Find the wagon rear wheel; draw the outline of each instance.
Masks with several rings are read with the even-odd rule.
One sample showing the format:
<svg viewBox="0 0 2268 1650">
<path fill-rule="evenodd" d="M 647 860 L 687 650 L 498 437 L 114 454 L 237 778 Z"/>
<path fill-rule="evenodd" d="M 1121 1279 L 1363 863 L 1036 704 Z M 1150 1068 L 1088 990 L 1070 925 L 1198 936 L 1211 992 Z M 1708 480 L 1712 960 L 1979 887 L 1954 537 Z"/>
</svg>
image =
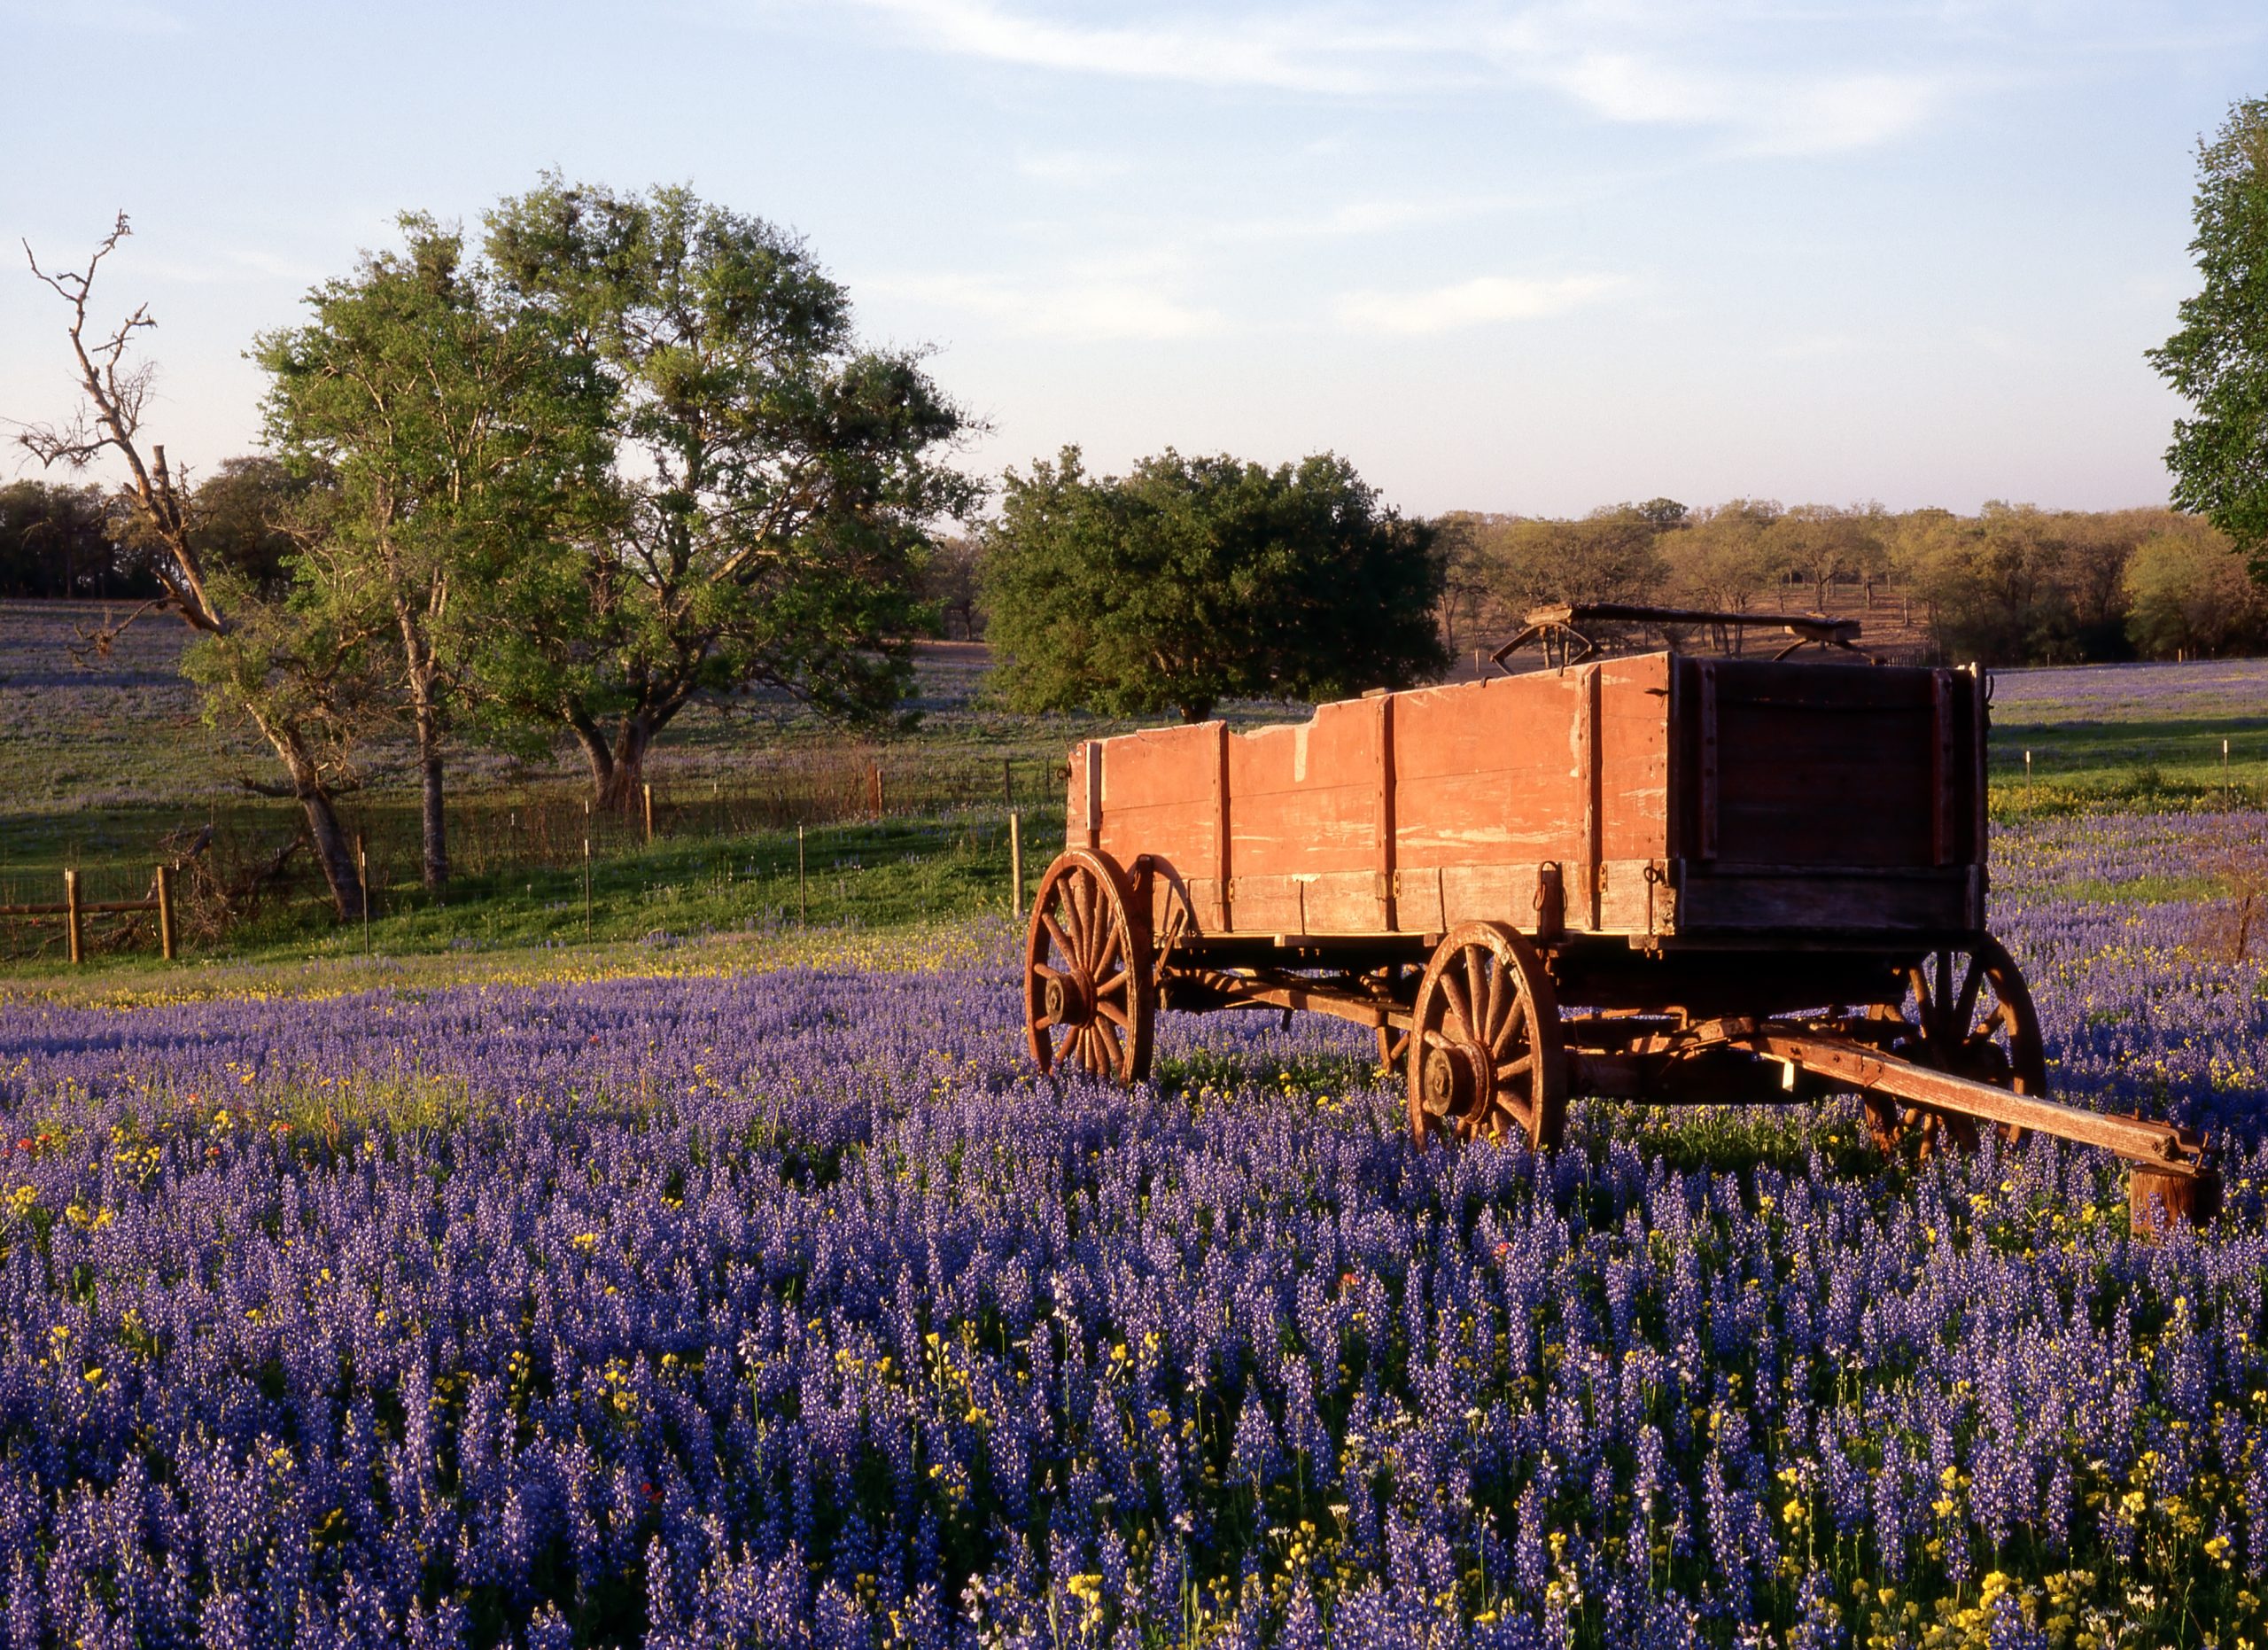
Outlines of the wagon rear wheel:
<svg viewBox="0 0 2268 1650">
<path fill-rule="evenodd" d="M 1034 901 L 1025 947 L 1024 991 L 1027 1028 L 1032 1058 L 1044 1073 L 1066 1064 L 1130 1084 L 1147 1077 L 1155 999 L 1146 923 L 1137 915 L 1125 877 L 1108 855 L 1078 847 L 1060 855 L 1046 871 Z"/>
<path fill-rule="evenodd" d="M 2037 1011 L 2019 966 L 2000 944 L 1987 935 L 1969 947 L 1939 949 L 1907 971 L 1907 1001 L 1895 1016 L 1907 1027 L 1889 1044 L 1891 1051 L 1915 1063 L 2041 1099 L 2048 1094 L 2043 1041 Z M 1925 1155 L 1946 1143 L 1972 1150 L 1979 1141 L 1979 1125 L 1969 1117 L 1869 1097 L 1865 1106 L 1868 1125 L 1878 1147 L 1895 1151 L 1908 1139 L 1917 1138 Z M 2022 1144 L 2024 1131 L 2003 1126 L 2001 1138 L 2010 1145 Z"/>
<path fill-rule="evenodd" d="M 1539 954 L 1524 935 L 1499 922 L 1468 922 L 1453 929 L 1435 951 L 1418 986 L 1405 1061 L 1412 1132 L 1420 1144 L 1437 1137 L 1461 1141 L 1517 1132 L 1536 1148 L 1557 1146 L 1563 1134 L 1567 1078 L 1556 996 Z"/>
</svg>

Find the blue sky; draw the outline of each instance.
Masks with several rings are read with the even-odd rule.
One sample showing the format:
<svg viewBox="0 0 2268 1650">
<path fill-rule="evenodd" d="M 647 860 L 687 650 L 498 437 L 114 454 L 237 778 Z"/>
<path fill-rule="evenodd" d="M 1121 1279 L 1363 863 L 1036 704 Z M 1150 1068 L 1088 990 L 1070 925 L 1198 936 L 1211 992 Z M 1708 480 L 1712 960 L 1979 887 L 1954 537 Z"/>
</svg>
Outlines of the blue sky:
<svg viewBox="0 0 2268 1650">
<path fill-rule="evenodd" d="M 0 234 L 57 261 L 82 256 L 122 206 L 137 231 L 105 273 L 106 296 L 151 303 L 161 380 L 151 430 L 200 464 L 255 445 L 260 381 L 242 351 L 413 206 L 465 222 L 547 167 L 626 188 L 668 180 L 793 228 L 850 291 L 871 337 L 935 346 L 937 377 L 990 426 L 964 461 L 990 473 L 1076 442 L 1108 471 L 1169 445 L 1277 461 L 1336 448 L 1402 509 L 1573 513 L 1619 498 L 1755 496 L 1972 509 L 1989 497 L 2089 508 L 2163 502 L 2172 400 L 2141 360 L 2193 284 L 2186 252 L 2194 144 L 2239 97 L 2268 93 L 2268 8 L 2253 4 L 1751 4 L 1041 5 L 1021 0 L 713 0 L 669 6 L 0 2 L 7 160 L 0 168 Z M 0 269 L 0 416 L 52 418 L 69 409 L 56 305 L 17 264 Z"/>
</svg>

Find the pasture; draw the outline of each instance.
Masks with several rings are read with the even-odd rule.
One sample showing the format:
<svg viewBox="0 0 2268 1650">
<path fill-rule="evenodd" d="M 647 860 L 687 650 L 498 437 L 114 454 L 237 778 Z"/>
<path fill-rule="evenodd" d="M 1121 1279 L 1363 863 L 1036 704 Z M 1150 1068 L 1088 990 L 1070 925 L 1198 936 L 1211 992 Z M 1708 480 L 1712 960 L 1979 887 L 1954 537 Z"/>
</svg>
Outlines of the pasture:
<svg viewBox="0 0 2268 1650">
<path fill-rule="evenodd" d="M 579 886 L 484 882 L 447 909 L 382 917 L 383 945 L 263 941 L 167 970 L 146 960 L 19 970 L 0 991 L 0 1611 L 11 1644 L 609 1645 L 2232 1645 L 2268 1636 L 2267 965 L 2229 905 L 2256 874 L 2268 815 L 2216 805 L 2220 729 L 2260 752 L 2248 666 L 2197 666 L 2194 697 L 2171 675 L 2046 673 L 1999 684 L 1993 921 L 2035 983 L 2058 1097 L 2211 1129 L 2229 1194 L 2218 1222 L 2148 1244 L 2129 1235 L 2121 1165 L 2052 1140 L 1927 1158 L 1877 1153 L 1850 1101 L 1792 1111 L 1576 1103 L 1564 1151 L 1411 1149 L 1401 1086 L 1354 1029 L 1259 1015 L 1162 1019 L 1155 1080 L 1135 1093 L 1030 1072 L 991 842 L 980 818 L 850 824 L 874 857 L 801 926 L 783 914 L 778 834 L 625 851 L 611 924 L 580 944 Z M 2010 739 L 2059 752 L 2027 805 L 2010 782 Z M 2211 740 L 2210 771 L 2164 753 Z"/>
</svg>

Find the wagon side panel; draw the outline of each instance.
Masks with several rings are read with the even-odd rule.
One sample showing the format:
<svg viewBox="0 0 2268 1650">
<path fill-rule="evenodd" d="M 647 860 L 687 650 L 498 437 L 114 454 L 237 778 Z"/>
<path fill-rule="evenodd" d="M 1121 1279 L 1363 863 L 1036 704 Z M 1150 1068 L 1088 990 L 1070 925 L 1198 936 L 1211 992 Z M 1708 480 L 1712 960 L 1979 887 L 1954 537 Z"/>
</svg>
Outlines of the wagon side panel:
<svg viewBox="0 0 2268 1650">
<path fill-rule="evenodd" d="M 1581 712 L 1589 689 L 1585 672 L 1503 678 L 1397 695 L 1394 707 L 1396 905 L 1400 929 L 1434 932 L 1467 919 L 1509 920 L 1533 928 L 1537 867 L 1546 861 L 1567 865 L 1584 857 L 1590 791 Z"/>
<path fill-rule="evenodd" d="M 1670 852 L 1671 743 L 1670 735 L 1670 655 L 1656 654 L 1601 664 L 1598 667 L 1595 854 L 1598 915 L 1592 927 L 1605 932 L 1651 933 L 1668 928 L 1674 919 L 1664 890 Z"/>
<path fill-rule="evenodd" d="M 1122 866 L 1131 868 L 1139 856 L 1149 855 L 1154 873 L 1149 882 L 1153 922 L 1163 922 L 1166 904 L 1177 894 L 1189 902 L 1190 914 L 1204 931 L 1218 931 L 1223 925 L 1221 891 L 1226 874 L 1220 753 L 1226 736 L 1225 726 L 1218 722 L 1151 730 L 1100 742 L 1102 822 L 1099 845 Z M 1084 758 L 1074 755 L 1074 808 L 1085 798 Z"/>
<path fill-rule="evenodd" d="M 1233 735 L 1228 741 L 1227 775 L 1229 801 L 1231 920 L 1235 931 L 1321 934 L 1377 932 L 1386 925 L 1379 870 L 1384 803 L 1380 782 L 1384 754 L 1380 702 L 1371 700 L 1324 704 L 1308 722 Z"/>
</svg>

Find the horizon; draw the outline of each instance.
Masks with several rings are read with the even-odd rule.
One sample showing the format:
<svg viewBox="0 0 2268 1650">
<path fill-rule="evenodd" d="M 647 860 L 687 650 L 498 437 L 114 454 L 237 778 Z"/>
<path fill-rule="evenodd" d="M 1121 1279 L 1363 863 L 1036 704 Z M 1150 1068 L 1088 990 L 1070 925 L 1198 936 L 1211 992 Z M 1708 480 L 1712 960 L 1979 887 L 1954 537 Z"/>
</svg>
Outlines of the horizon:
<svg viewBox="0 0 2268 1650">
<path fill-rule="evenodd" d="M 623 50 L 619 19 L 586 8 L 307 19 L 277 5 L 93 4 L 61 15 L 12 2 L 0 8 L 24 66 L 19 127 L 49 134 L 36 174 L 0 194 L 0 227 L 50 266 L 81 264 L 122 206 L 136 225 L 97 284 L 99 314 L 151 304 L 158 385 L 147 433 L 200 471 L 258 448 L 260 374 L 243 355 L 256 331 L 295 323 L 305 290 L 393 242 L 392 216 L 415 208 L 477 228 L 481 212 L 547 168 L 627 189 L 668 181 L 796 230 L 850 293 L 865 337 L 933 346 L 938 381 L 990 427 L 964 451 L 964 468 L 994 478 L 1074 444 L 1113 474 L 1167 447 L 1277 463 L 1336 450 L 1398 509 L 1563 517 L 1658 495 L 1699 506 L 1742 497 L 1976 512 L 1988 500 L 2082 510 L 2163 506 L 2165 448 L 2181 404 L 2143 361 L 2195 284 L 2187 250 L 2195 145 L 2255 84 L 2268 20 L 2230 3 L 2164 14 L 1984 4 L 1793 14 L 1766 5 L 1039 10 L 980 0 L 885 0 L 835 8 L 768 0 L 668 6 Z M 0 289 L 0 417 L 38 423 L 70 414 L 59 305 L 17 261 Z M 79 111 L 86 56 L 102 53 L 113 95 L 97 131 Z"/>
</svg>

